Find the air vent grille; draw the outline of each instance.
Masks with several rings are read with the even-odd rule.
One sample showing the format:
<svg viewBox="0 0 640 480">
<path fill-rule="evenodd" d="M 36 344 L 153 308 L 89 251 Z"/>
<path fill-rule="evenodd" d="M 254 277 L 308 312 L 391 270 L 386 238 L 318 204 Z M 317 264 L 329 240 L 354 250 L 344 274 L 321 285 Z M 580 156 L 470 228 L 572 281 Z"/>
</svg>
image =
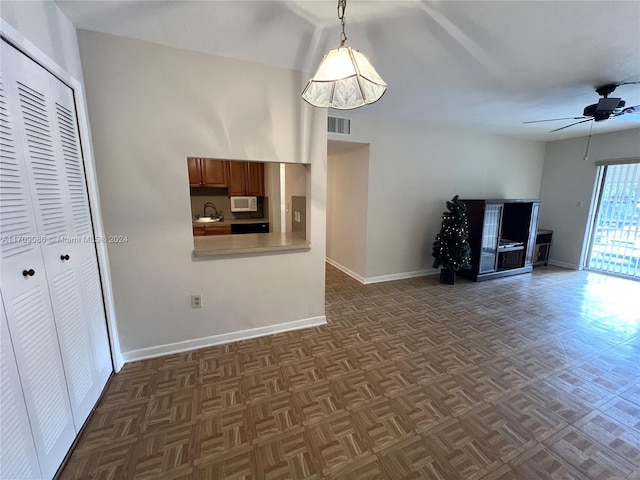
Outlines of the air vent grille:
<svg viewBox="0 0 640 480">
<path fill-rule="evenodd" d="M 350 129 L 351 119 L 345 118 L 328 116 L 328 133 L 336 133 L 341 134 L 350 135 Z"/>
</svg>

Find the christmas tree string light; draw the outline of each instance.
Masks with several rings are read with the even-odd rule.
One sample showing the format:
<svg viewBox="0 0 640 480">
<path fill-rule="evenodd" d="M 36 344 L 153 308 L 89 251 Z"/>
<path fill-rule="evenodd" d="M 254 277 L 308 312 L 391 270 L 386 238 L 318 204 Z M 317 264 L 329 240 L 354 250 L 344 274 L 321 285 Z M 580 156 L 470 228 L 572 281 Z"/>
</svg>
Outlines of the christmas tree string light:
<svg viewBox="0 0 640 480">
<path fill-rule="evenodd" d="M 470 245 L 467 240 L 468 238 L 468 223 L 466 213 L 467 208 L 464 202 L 458 199 L 458 194 L 451 201 L 447 201 L 448 212 L 443 212 L 441 229 L 434 242 L 432 248 L 432 254 L 434 258 L 433 268 L 441 267 L 451 272 L 458 272 L 461 268 L 466 269 L 471 268 L 470 261 Z"/>
</svg>

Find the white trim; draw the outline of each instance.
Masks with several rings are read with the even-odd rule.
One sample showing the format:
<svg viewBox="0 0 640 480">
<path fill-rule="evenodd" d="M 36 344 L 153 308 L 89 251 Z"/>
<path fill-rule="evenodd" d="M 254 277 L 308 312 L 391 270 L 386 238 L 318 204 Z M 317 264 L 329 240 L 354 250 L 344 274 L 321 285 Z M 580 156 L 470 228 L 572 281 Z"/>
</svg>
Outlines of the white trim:
<svg viewBox="0 0 640 480">
<path fill-rule="evenodd" d="M 604 168 L 597 167 L 589 208 L 588 216 L 582 243 L 579 263 L 580 269 L 584 268 L 588 263 L 590 255 L 590 246 L 594 232 L 595 226 L 596 215 L 599 209 L 599 199 L 603 185 Z"/>
<path fill-rule="evenodd" d="M 2 36 L 16 47 L 65 83 L 73 90 L 77 115 L 88 192 L 95 235 L 99 237 L 104 237 L 104 231 L 100 208 L 95 166 L 89 124 L 85 93 L 81 79 L 76 79 L 4 20 L 0 17 L 0 32 Z M 109 334 L 112 360 L 115 372 L 119 371 L 124 363 L 121 351 L 117 327 L 107 250 L 105 243 L 97 243 L 97 249 L 98 259 Z"/>
<path fill-rule="evenodd" d="M 576 270 L 581 270 L 581 268 L 576 264 L 549 259 L 548 262 L 549 265 L 556 266 L 569 269 Z"/>
<path fill-rule="evenodd" d="M 631 164 L 640 163 L 640 157 L 626 157 L 624 158 L 619 158 L 611 159 L 599 160 L 594 163 L 596 167 L 602 166 L 615 165 Z"/>
<path fill-rule="evenodd" d="M 325 316 L 320 316 L 279 324 L 228 333 L 168 344 L 162 345 L 124 352 L 123 356 L 125 363 L 162 356 L 179 353 L 196 349 L 256 338 L 268 335 L 324 325 L 327 323 Z"/>
<path fill-rule="evenodd" d="M 385 275 L 365 278 L 364 284 L 370 284 L 398 280 L 406 279 L 430 275 L 440 274 L 438 269 L 425 269 L 422 270 Z"/>
<path fill-rule="evenodd" d="M 366 283 L 365 278 L 356 273 L 339 263 L 333 260 L 328 257 L 326 257 L 326 262 L 350 276 L 361 283 Z"/>
<path fill-rule="evenodd" d="M 372 277 L 364 277 L 356 273 L 332 259 L 326 256 L 326 262 L 363 284 L 369 284 L 406 279 L 430 275 L 439 274 L 439 269 L 427 269 L 415 271 L 398 273 Z"/>
</svg>

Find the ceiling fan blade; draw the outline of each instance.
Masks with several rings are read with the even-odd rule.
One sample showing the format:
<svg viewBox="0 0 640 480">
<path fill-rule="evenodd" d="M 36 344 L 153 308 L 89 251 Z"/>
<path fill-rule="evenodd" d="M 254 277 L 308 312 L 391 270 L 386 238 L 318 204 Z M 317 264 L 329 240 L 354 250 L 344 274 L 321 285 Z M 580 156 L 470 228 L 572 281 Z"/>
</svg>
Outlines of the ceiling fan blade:
<svg viewBox="0 0 640 480">
<path fill-rule="evenodd" d="M 580 117 L 572 117 L 560 118 L 541 120 L 531 121 L 527 121 L 523 122 L 523 124 L 536 123 L 552 121 L 565 120 L 579 120 L 589 118 L 591 117 L 582 116 Z"/>
<path fill-rule="evenodd" d="M 587 122 L 592 121 L 594 120 L 592 118 L 588 118 L 588 119 L 573 123 L 553 130 L 548 133 L 551 133 L 556 132 L 570 127 L 576 125 Z"/>
<path fill-rule="evenodd" d="M 623 115 L 628 113 L 633 114 L 640 114 L 640 105 L 635 105 L 637 106 L 633 106 L 625 108 L 620 111 L 612 113 L 610 117 L 611 118 L 617 118 L 623 116 Z"/>
</svg>

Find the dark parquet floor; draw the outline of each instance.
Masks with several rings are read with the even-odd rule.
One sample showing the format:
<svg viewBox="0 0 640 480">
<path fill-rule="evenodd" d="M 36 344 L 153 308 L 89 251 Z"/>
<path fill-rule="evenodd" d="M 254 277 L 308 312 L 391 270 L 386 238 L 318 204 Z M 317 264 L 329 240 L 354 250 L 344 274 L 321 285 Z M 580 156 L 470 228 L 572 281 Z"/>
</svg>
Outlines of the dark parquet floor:
<svg viewBox="0 0 640 480">
<path fill-rule="evenodd" d="M 455 286 L 439 285 L 437 275 L 364 286 L 332 267 L 327 267 L 327 325 L 127 364 L 111 381 L 60 478 L 65 479 L 415 479 L 470 480 L 545 479 L 640 480 L 640 282 L 550 267 L 537 268 L 532 274 L 476 283 L 460 279 Z"/>
</svg>

